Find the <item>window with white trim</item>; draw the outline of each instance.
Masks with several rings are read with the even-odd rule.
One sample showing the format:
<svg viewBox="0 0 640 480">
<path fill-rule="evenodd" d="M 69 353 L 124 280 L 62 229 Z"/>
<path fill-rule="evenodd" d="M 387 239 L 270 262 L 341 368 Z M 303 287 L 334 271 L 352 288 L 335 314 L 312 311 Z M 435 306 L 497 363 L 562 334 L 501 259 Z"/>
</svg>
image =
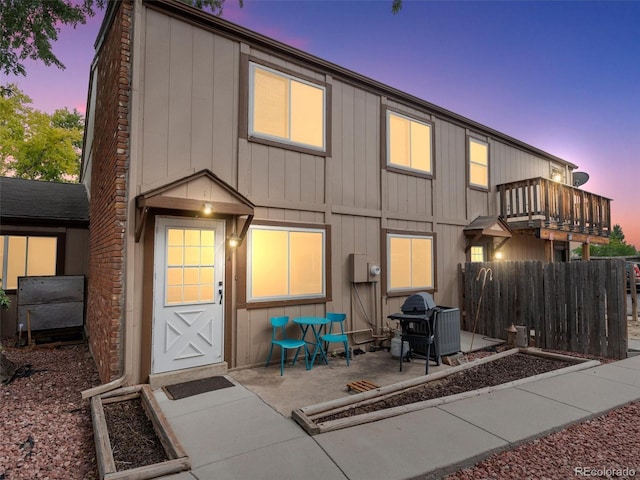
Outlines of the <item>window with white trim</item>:
<svg viewBox="0 0 640 480">
<path fill-rule="evenodd" d="M 488 143 L 469 136 L 468 141 L 469 173 L 469 185 L 484 188 L 489 188 L 489 165 L 489 147 Z"/>
<path fill-rule="evenodd" d="M 248 238 L 248 259 L 247 297 L 248 301 L 263 301 L 311 298 L 323 298 L 326 294 L 326 231 L 322 229 L 300 228 L 255 225 L 250 227 Z"/>
<path fill-rule="evenodd" d="M 389 233 L 387 237 L 387 263 L 388 267 L 387 284 L 388 291 L 399 291 L 435 288 L 435 277 L 434 240 L 433 236 L 412 235 Z"/>
<path fill-rule="evenodd" d="M 18 289 L 18 277 L 25 276 L 43 276 L 56 274 L 58 237 L 0 235 L 0 287 L 6 290 Z"/>
<path fill-rule="evenodd" d="M 432 128 L 430 124 L 418 121 L 388 110 L 387 115 L 387 165 L 417 171 L 428 174 L 432 174 Z"/>
<path fill-rule="evenodd" d="M 321 151 L 326 151 L 326 88 L 272 69 L 250 62 L 249 113 L 249 135 Z"/>
</svg>

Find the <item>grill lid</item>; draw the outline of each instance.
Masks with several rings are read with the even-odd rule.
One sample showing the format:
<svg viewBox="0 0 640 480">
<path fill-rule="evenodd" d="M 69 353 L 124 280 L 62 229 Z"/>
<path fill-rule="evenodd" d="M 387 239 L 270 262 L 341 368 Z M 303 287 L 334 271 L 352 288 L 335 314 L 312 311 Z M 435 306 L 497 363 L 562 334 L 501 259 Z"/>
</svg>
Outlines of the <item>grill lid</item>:
<svg viewBox="0 0 640 480">
<path fill-rule="evenodd" d="M 402 312 L 406 314 L 422 314 L 432 309 L 436 308 L 436 305 L 431 294 L 424 292 L 420 292 L 410 296 L 406 299 L 401 308 Z"/>
</svg>

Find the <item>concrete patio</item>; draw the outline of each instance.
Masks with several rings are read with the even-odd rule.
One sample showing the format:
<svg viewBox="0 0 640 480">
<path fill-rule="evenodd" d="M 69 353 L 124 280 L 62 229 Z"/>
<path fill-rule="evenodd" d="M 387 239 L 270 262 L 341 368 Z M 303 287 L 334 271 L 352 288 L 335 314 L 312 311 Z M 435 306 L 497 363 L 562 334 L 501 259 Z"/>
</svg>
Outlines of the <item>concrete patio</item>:
<svg viewBox="0 0 640 480">
<path fill-rule="evenodd" d="M 279 356 L 275 354 L 269 367 L 262 366 L 230 371 L 229 376 L 257 395 L 265 402 L 285 417 L 289 417 L 294 409 L 331 400 L 349 395 L 347 384 L 355 381 L 366 380 L 380 386 L 385 386 L 423 375 L 425 371 L 425 360 L 417 358 L 407 363 L 403 361 L 403 371 L 399 372 L 399 360 L 392 357 L 390 352 L 383 350 L 369 352 L 366 344 L 358 347 L 367 353 L 353 356 L 347 368 L 345 358 L 340 356 L 333 357 L 329 356 L 329 364 L 325 365 L 316 360 L 316 365 L 307 372 L 303 361 L 299 360 L 293 367 L 290 362 L 285 365 L 284 375 L 280 377 Z M 461 331 L 461 351 L 467 353 L 502 344 L 504 340 L 494 339 L 487 339 L 480 335 L 473 336 L 470 332 Z M 428 373 L 433 373 L 451 367 L 443 364 L 437 366 L 431 360 Z"/>
<path fill-rule="evenodd" d="M 191 470 L 165 478 L 173 480 L 302 478 L 324 480 L 368 480 L 380 478 L 391 480 L 438 478 L 497 452 L 604 413 L 612 409 L 640 399 L 640 355 L 619 362 L 548 378 L 378 421 L 309 437 L 292 419 L 283 416 L 252 391 L 262 390 L 262 395 L 273 394 L 265 385 L 249 387 L 242 384 L 176 401 L 169 400 L 161 388 L 154 392 L 162 410 L 191 460 Z M 267 385 L 271 381 L 282 397 L 293 394 L 296 399 L 306 402 L 303 392 L 287 389 L 297 371 L 308 374 L 306 380 L 322 372 L 335 376 L 341 368 L 328 365 L 307 372 L 303 368 L 288 368 L 278 388 L 279 368 L 261 369 Z M 332 395 L 318 380 L 319 389 L 313 393 L 315 402 Z M 354 372 L 358 364 L 376 355 L 368 353 L 354 361 Z M 312 390 L 307 382 L 298 384 L 298 390 Z M 410 366 L 423 373 L 424 363 Z M 344 385 L 344 377 L 327 383 Z M 290 407 L 282 403 L 277 410 L 286 410 Z"/>
</svg>

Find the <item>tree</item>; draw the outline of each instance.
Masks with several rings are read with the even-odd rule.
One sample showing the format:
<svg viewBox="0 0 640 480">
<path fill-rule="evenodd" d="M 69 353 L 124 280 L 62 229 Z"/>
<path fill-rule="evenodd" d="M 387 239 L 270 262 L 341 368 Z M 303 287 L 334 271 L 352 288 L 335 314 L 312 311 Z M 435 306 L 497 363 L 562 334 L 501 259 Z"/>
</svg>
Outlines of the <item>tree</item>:
<svg viewBox="0 0 640 480">
<path fill-rule="evenodd" d="M 52 51 L 52 42 L 56 41 L 63 27 L 71 25 L 74 29 L 77 25 L 86 23 L 87 18 L 94 16 L 97 10 L 103 9 L 108 0 L 0 0 L 0 70 L 7 74 L 26 76 L 26 70 L 22 61 L 29 59 L 42 61 L 47 66 L 53 65 L 61 69 L 66 68 Z M 200 9 L 207 9 L 217 15 L 221 14 L 224 0 L 179 0 Z"/>
<path fill-rule="evenodd" d="M 67 108 L 56 110 L 52 115 L 30 108 L 31 99 L 19 90 L 14 83 L 3 90 L 4 95 L 0 95 L 0 174 L 23 178 L 50 181 L 75 181 L 79 172 L 80 156 L 84 125 L 83 116 L 75 110 L 71 113 Z"/>
<path fill-rule="evenodd" d="M 619 224 L 615 224 L 611 232 L 608 245 L 589 245 L 590 256 L 601 257 L 632 256 L 639 254 L 634 245 L 628 245 L 625 240 L 625 236 L 620 225 Z M 582 255 L 582 246 L 573 251 L 580 256 Z"/>
</svg>

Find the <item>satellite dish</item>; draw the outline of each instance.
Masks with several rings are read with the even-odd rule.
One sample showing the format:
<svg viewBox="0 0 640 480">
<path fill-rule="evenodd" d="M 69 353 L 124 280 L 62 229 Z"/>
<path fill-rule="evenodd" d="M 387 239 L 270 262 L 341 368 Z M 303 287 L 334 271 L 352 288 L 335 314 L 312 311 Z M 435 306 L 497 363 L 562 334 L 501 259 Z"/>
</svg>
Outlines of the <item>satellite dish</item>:
<svg viewBox="0 0 640 480">
<path fill-rule="evenodd" d="M 589 175 L 585 172 L 573 172 L 573 186 L 575 187 L 579 187 L 585 184 L 589 179 Z"/>
</svg>

